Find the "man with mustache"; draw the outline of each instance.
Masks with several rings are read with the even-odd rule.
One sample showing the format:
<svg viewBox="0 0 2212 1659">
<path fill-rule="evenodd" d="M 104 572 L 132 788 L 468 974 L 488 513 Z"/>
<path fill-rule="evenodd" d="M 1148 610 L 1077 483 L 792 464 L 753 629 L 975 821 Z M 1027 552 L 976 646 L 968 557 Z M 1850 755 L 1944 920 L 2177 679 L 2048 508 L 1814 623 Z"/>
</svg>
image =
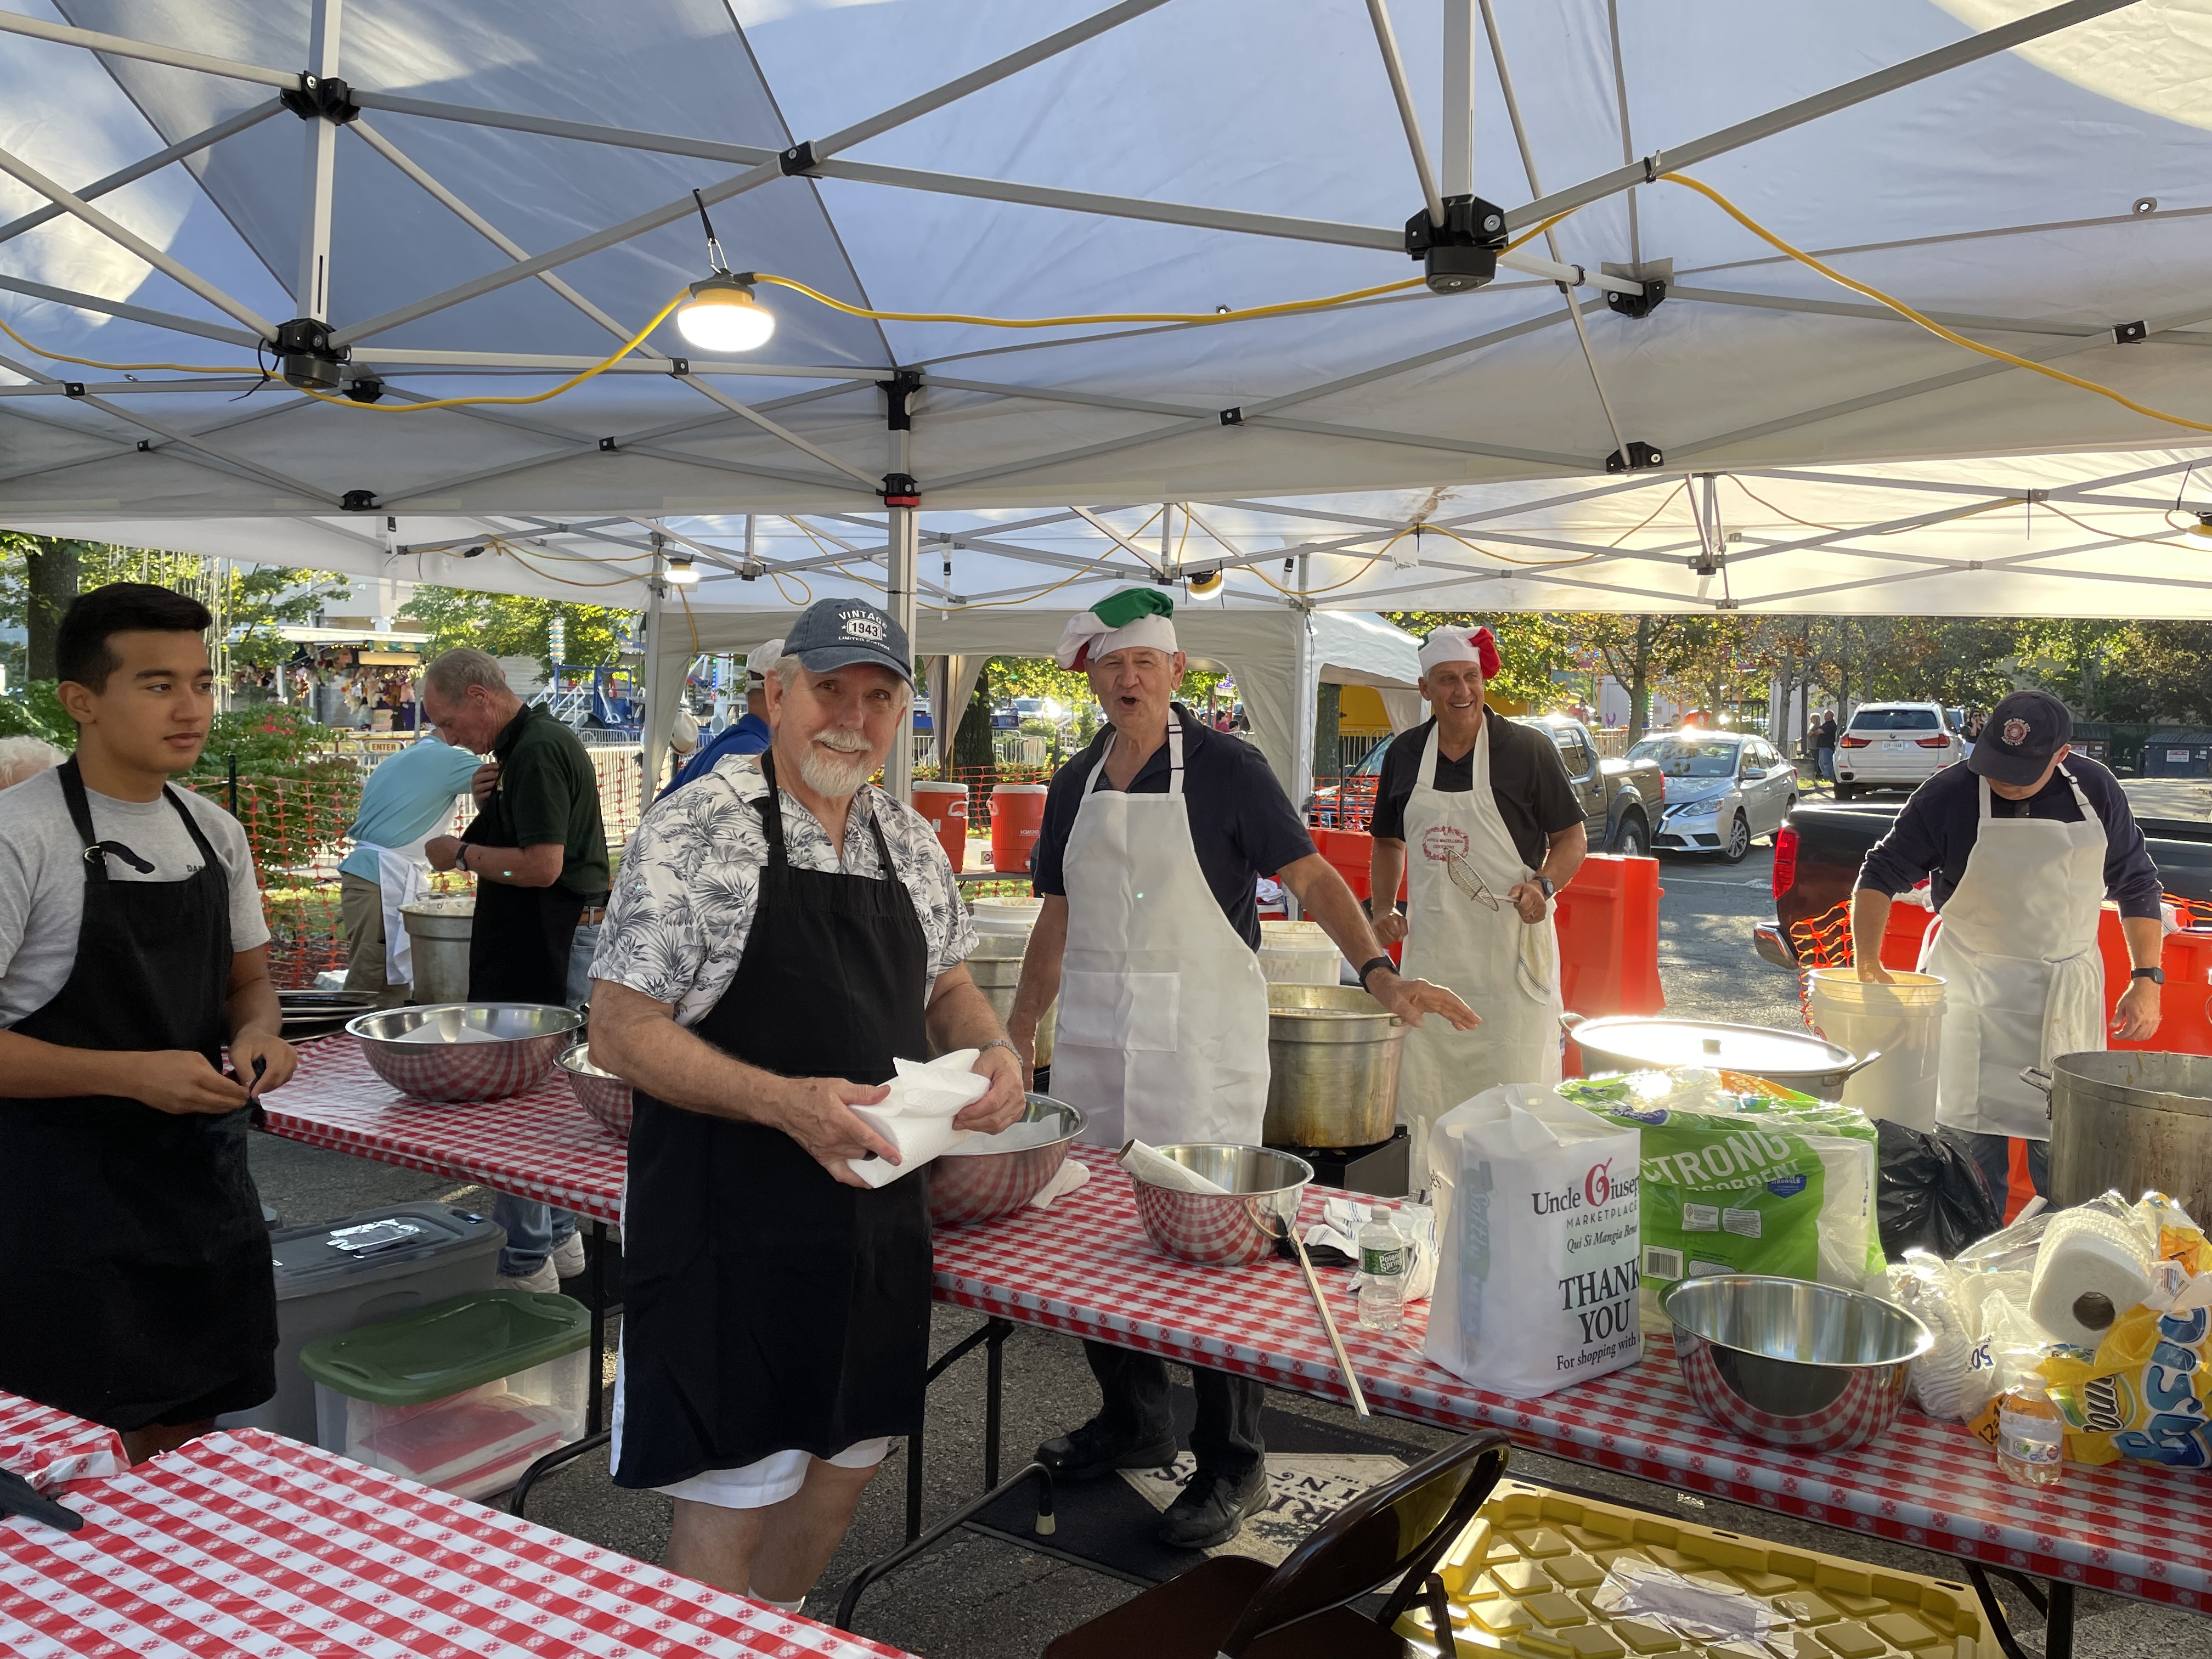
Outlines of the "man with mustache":
<svg viewBox="0 0 2212 1659">
<path fill-rule="evenodd" d="M 975 934 L 949 862 L 927 820 L 866 781 L 909 727 L 913 670 L 904 629 L 873 605 L 824 599 L 799 616 L 764 684 L 769 750 L 730 756 L 648 810 L 627 853 L 593 970 L 592 1059 L 635 1085 L 625 1207 L 625 1318 L 613 1421 L 617 1484 L 659 1489 L 677 1500 L 665 1565 L 684 1575 L 796 1611 L 829 1561 L 890 1441 L 921 1426 L 932 1266 L 926 1176 L 912 1174 L 871 1188 L 852 1164 L 897 1153 L 850 1109 L 883 1101 L 896 1061 L 974 1048 L 988 1091 L 955 1118 L 955 1127 L 995 1133 L 1024 1109 L 1023 1073 L 1000 1024 L 963 966 Z"/>
</svg>

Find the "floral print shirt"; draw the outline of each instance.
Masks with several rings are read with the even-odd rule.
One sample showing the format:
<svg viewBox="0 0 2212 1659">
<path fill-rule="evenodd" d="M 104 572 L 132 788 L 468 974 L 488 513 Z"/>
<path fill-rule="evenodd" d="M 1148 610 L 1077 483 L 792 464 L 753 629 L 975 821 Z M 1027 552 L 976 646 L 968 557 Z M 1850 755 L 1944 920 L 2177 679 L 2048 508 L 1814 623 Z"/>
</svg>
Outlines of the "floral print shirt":
<svg viewBox="0 0 2212 1659">
<path fill-rule="evenodd" d="M 673 1006 L 679 1024 L 693 1026 L 717 1003 L 736 973 L 750 933 L 768 846 L 761 811 L 769 789 L 756 756 L 728 756 L 704 776 L 670 793 L 650 806 L 631 841 L 613 886 L 591 974 Z M 857 793 L 848 817 L 842 863 L 822 824 L 787 792 L 780 799 L 787 856 L 793 867 L 881 878 L 884 873 L 868 825 L 872 815 L 880 822 L 896 872 L 909 895 L 927 942 L 929 995 L 939 975 L 963 961 L 975 943 L 975 932 L 947 858 L 927 820 L 872 784 Z"/>
</svg>

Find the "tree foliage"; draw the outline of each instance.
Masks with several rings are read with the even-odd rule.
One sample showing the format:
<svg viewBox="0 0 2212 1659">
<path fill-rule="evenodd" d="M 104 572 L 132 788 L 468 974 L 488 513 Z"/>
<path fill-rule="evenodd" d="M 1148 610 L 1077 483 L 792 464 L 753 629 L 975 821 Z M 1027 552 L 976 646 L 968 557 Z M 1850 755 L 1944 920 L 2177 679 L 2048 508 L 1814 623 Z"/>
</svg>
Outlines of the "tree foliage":
<svg viewBox="0 0 2212 1659">
<path fill-rule="evenodd" d="M 423 626 L 431 635 L 430 653 L 468 645 L 500 657 L 526 656 L 538 659 L 542 672 L 550 673 L 552 623 L 557 616 L 565 624 L 562 662 L 583 667 L 609 666 L 617 661 L 622 639 L 635 622 L 635 611 L 549 599 L 426 586 L 418 586 L 400 615 Z M 680 617 L 670 617 L 668 625 L 680 626 Z"/>
</svg>

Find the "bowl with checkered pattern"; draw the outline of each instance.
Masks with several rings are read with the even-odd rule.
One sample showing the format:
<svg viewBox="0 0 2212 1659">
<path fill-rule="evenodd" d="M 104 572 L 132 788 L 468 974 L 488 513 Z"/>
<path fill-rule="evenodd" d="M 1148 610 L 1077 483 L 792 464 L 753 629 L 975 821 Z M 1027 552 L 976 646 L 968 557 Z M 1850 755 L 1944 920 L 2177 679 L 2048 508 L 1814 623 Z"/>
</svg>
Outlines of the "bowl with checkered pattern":
<svg viewBox="0 0 2212 1659">
<path fill-rule="evenodd" d="M 1148 1240 L 1165 1255 L 1197 1266 L 1247 1266 L 1267 1256 L 1295 1221 L 1304 1190 L 1315 1176 L 1313 1167 L 1299 1158 L 1264 1146 L 1212 1143 L 1158 1146 L 1153 1152 L 1224 1189 L 1218 1193 L 1193 1192 L 1156 1183 L 1132 1172 L 1138 1214 Z"/>
</svg>

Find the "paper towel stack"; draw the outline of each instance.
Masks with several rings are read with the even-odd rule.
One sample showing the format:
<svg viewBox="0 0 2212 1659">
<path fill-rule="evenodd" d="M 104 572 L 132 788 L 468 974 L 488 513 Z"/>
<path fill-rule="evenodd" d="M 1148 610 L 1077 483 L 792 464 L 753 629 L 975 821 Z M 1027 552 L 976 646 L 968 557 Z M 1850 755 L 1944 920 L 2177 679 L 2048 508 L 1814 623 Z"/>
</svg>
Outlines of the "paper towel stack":
<svg viewBox="0 0 2212 1659">
<path fill-rule="evenodd" d="M 2039 1249 L 2028 1304 L 2030 1318 L 2057 1340 L 2094 1350 L 2116 1317 L 2146 1300 L 2151 1293 L 2150 1253 L 2137 1227 L 2096 1207 L 2086 1206 L 2060 1212 L 2052 1218 Z"/>
<path fill-rule="evenodd" d="M 989 1079 L 970 1070 L 981 1050 L 967 1048 L 925 1064 L 898 1058 L 886 1100 L 874 1105 L 855 1105 L 850 1109 L 896 1148 L 902 1160 L 896 1164 L 881 1158 L 848 1160 L 848 1168 L 871 1188 L 880 1188 L 920 1169 L 942 1153 L 966 1140 L 974 1132 L 952 1127 L 958 1112 L 988 1091 Z"/>
<path fill-rule="evenodd" d="M 1167 1157 L 1141 1141 L 1132 1139 L 1122 1147 L 1117 1161 L 1128 1174 L 1153 1186 L 1200 1194 L 1225 1194 L 1228 1189 Z"/>
</svg>

